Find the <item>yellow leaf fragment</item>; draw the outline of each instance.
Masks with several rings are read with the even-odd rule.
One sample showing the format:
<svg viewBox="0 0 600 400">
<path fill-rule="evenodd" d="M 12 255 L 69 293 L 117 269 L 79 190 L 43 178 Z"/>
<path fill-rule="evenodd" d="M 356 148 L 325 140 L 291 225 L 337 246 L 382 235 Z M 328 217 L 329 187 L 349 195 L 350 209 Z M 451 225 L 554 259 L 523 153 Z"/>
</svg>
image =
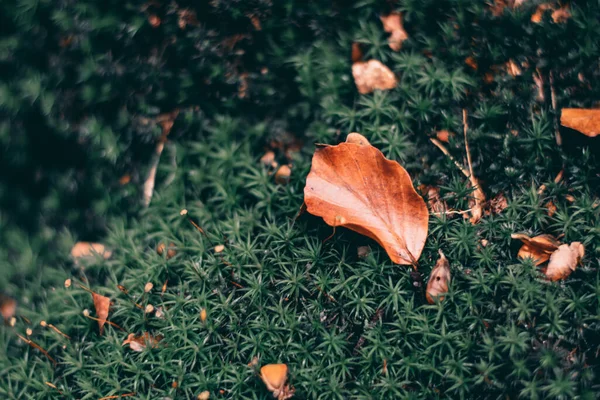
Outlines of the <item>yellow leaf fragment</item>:
<svg viewBox="0 0 600 400">
<path fill-rule="evenodd" d="M 286 364 L 269 364 L 262 367 L 260 371 L 260 377 L 265 384 L 268 390 L 272 392 L 274 397 L 280 400 L 292 398 L 295 390 L 286 384 L 288 373 L 288 368 Z"/>
</svg>

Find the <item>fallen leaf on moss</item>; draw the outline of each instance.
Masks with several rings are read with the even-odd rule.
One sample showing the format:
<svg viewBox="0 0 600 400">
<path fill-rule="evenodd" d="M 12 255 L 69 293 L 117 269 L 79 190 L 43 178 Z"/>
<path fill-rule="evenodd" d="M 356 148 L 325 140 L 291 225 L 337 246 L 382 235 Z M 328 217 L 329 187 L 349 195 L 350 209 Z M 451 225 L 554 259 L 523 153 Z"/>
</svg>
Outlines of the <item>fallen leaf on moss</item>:
<svg viewBox="0 0 600 400">
<path fill-rule="evenodd" d="M 286 384 L 288 373 L 288 368 L 286 364 L 269 364 L 262 367 L 260 371 L 260 376 L 269 391 L 273 393 L 273 396 L 279 400 L 285 400 L 293 397 L 294 389 Z"/>
<path fill-rule="evenodd" d="M 560 245 L 556 251 L 552 254 L 548 266 L 543 271 L 547 278 L 553 281 L 565 279 L 574 271 L 584 256 L 585 251 L 583 245 L 579 242 L 572 242 L 570 245 L 564 244 Z"/>
<path fill-rule="evenodd" d="M 313 157 L 311 170 L 307 178 L 304 190 L 304 198 L 308 212 L 323 218 L 328 225 L 335 227 L 345 227 L 376 240 L 386 251 L 393 262 L 405 265 L 415 265 L 422 251 L 427 235 L 429 214 L 425 202 L 417 193 L 406 170 L 396 162 L 386 159 L 380 151 L 371 145 L 361 145 L 354 143 L 342 143 L 335 146 L 326 146 L 317 148 Z"/>
<path fill-rule="evenodd" d="M 163 339 L 163 335 L 151 336 L 147 331 L 143 335 L 137 336 L 133 333 L 129 334 L 126 340 L 122 344 L 122 346 L 129 344 L 131 349 L 137 352 L 141 352 L 148 346 L 152 348 L 158 348 L 159 342 Z"/>
<path fill-rule="evenodd" d="M 519 240 L 524 244 L 520 249 L 517 255 L 520 259 L 531 258 L 536 266 L 546 262 L 550 257 L 554 251 L 556 251 L 561 244 L 558 240 L 551 235 L 547 234 L 538 235 L 532 238 L 524 234 L 512 234 L 511 238 Z"/>
<path fill-rule="evenodd" d="M 489 209 L 490 213 L 494 214 L 498 214 L 508 207 L 508 202 L 506 198 L 503 193 L 500 193 L 490 200 L 489 205 Z"/>
<path fill-rule="evenodd" d="M 465 64 L 471 68 L 476 71 L 478 69 L 478 65 L 476 61 L 473 56 L 468 56 L 465 60 Z"/>
<path fill-rule="evenodd" d="M 199 400 L 209 400 L 210 396 L 210 392 L 208 391 L 204 391 L 198 395 L 197 398 Z"/>
<path fill-rule="evenodd" d="M 269 150 L 262 156 L 260 160 L 261 164 L 262 164 L 267 167 L 275 167 L 278 165 L 275 161 L 275 154 L 273 151 Z"/>
<path fill-rule="evenodd" d="M 449 262 L 440 249 L 439 252 L 440 257 L 436 263 L 435 267 L 432 269 L 426 290 L 426 299 L 430 304 L 434 304 L 436 298 L 440 301 L 444 301 L 444 294 L 447 293 L 451 277 Z"/>
<path fill-rule="evenodd" d="M 17 303 L 15 299 L 12 298 L 5 295 L 0 294 L 0 313 L 6 323 L 8 321 L 15 316 L 17 307 Z"/>
<path fill-rule="evenodd" d="M 287 165 L 283 165 L 276 171 L 275 176 L 275 182 L 280 185 L 284 185 L 288 183 L 290 178 L 291 172 L 291 168 Z"/>
<path fill-rule="evenodd" d="M 435 215 L 441 215 L 448 211 L 448 207 L 446 202 L 441 198 L 439 188 L 429 185 L 420 185 L 419 188 L 420 192 L 426 195 L 427 200 L 427 204 L 431 212 Z"/>
<path fill-rule="evenodd" d="M 394 12 L 386 16 L 381 16 L 380 18 L 382 22 L 384 31 L 391 34 L 388 41 L 390 48 L 395 51 L 400 51 L 403 41 L 407 40 L 408 36 L 406 32 L 403 27 L 402 17 L 401 13 Z"/>
<path fill-rule="evenodd" d="M 455 135 L 447 130 L 441 130 L 436 132 L 436 136 L 438 140 L 442 142 L 447 143 L 449 142 L 450 137 L 454 136 Z"/>
<path fill-rule="evenodd" d="M 106 321 L 108 317 L 110 305 L 110 298 L 100 295 L 96 293 L 92 292 L 93 299 L 94 305 L 96 311 L 98 322 L 100 335 L 104 334 L 103 333 L 103 328 Z"/>
<path fill-rule="evenodd" d="M 522 71 L 518 64 L 511 59 L 506 63 L 506 68 L 508 73 L 512 76 L 514 77 L 522 75 Z"/>
<path fill-rule="evenodd" d="M 552 217 L 555 213 L 557 211 L 557 207 L 556 206 L 552 201 L 548 201 L 545 205 L 545 206 L 547 210 L 547 215 L 550 217 Z"/>
<path fill-rule="evenodd" d="M 83 242 L 77 242 L 71 250 L 71 256 L 76 259 L 84 257 L 88 257 L 98 254 L 102 256 L 106 259 L 111 258 L 112 252 L 106 249 L 104 245 L 99 243 Z"/>
<path fill-rule="evenodd" d="M 561 125 L 578 131 L 583 134 L 590 137 L 594 137 L 600 134 L 600 109 L 587 109 L 567 108 L 563 108 L 561 112 L 561 120 L 560 118 Z"/>
<path fill-rule="evenodd" d="M 375 90 L 389 90 L 395 88 L 397 84 L 397 80 L 393 72 L 386 66 L 377 60 L 371 60 L 367 61 L 357 61 L 352 66 L 352 73 L 358 92 L 362 94 L 367 94 L 372 92 Z"/>
</svg>

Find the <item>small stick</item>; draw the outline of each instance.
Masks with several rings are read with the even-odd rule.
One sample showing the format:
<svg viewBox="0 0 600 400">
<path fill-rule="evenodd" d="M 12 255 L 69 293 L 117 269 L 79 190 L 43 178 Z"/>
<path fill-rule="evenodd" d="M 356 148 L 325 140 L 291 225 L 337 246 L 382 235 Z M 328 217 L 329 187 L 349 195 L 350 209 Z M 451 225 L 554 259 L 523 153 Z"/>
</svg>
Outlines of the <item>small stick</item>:
<svg viewBox="0 0 600 400">
<path fill-rule="evenodd" d="M 105 323 L 107 323 L 112 326 L 116 328 L 121 330 L 121 331 L 125 332 L 127 331 L 115 323 L 112 322 L 108 320 L 106 320 Z M 100 320 L 99 319 L 89 315 L 86 315 L 87 318 L 100 322 Z"/>
<path fill-rule="evenodd" d="M 459 164 L 456 160 L 449 152 L 443 144 L 438 140 L 434 138 L 430 138 L 430 141 L 440 149 L 445 155 L 449 157 L 451 161 L 453 161 L 456 166 L 465 176 L 465 177 L 469 178 L 469 173 L 463 166 Z"/>
<path fill-rule="evenodd" d="M 556 142 L 558 146 L 562 146 L 562 138 L 560 134 L 558 121 L 557 118 L 557 104 L 556 93 L 554 85 L 554 80 L 553 73 L 551 70 L 549 73 L 549 78 L 551 94 L 551 105 L 554 112 L 554 118 L 555 136 Z"/>
<path fill-rule="evenodd" d="M 463 123 L 463 130 L 464 134 L 465 146 L 469 171 L 469 178 L 473 187 L 477 187 L 477 182 L 473 174 L 473 170 L 470 150 L 468 140 L 467 134 L 468 130 L 467 113 L 466 109 L 462 109 Z"/>
<path fill-rule="evenodd" d="M 46 321 L 41 321 L 40 324 L 43 327 L 47 327 L 53 330 L 57 333 L 70 340 L 71 339 L 70 336 L 67 335 L 62 332 L 57 328 L 54 325 L 46 323 Z"/>
<path fill-rule="evenodd" d="M 23 341 L 32 347 L 38 350 L 48 358 L 53 364 L 56 367 L 57 363 L 49 354 L 46 350 L 29 339 L 25 338 L 18 334 L 16 335 Z"/>
<path fill-rule="evenodd" d="M 44 382 L 46 385 L 56 390 L 62 395 L 64 393 L 58 389 L 55 385 L 49 382 Z"/>
</svg>

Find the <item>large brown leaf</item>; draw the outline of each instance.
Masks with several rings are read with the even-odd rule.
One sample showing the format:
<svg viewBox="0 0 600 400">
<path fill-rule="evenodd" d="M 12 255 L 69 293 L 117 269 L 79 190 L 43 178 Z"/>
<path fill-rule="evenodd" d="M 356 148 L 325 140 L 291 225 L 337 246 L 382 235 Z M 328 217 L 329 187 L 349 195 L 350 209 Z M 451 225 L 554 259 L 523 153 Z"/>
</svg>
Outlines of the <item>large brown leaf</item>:
<svg viewBox="0 0 600 400">
<path fill-rule="evenodd" d="M 311 214 L 322 217 L 328 225 L 345 227 L 374 239 L 384 248 L 393 262 L 404 265 L 415 265 L 422 251 L 427 235 L 429 214 L 425 202 L 417 193 L 406 170 L 396 162 L 386 159 L 379 150 L 364 141 L 357 140 L 357 134 L 353 134 L 350 141 L 339 145 L 317 148 L 313 157 L 311 170 L 307 178 L 304 191 L 307 210 Z"/>
<path fill-rule="evenodd" d="M 561 125 L 578 131 L 587 136 L 594 137 L 600 134 L 600 109 L 587 109 L 563 108 L 561 114 Z"/>
</svg>

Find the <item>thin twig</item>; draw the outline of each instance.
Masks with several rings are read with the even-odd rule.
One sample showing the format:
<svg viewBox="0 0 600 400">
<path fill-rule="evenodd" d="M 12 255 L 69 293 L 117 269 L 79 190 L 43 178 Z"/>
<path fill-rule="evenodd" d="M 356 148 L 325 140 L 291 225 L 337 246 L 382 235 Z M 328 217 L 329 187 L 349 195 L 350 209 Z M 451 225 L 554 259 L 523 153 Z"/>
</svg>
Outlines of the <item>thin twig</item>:
<svg viewBox="0 0 600 400">
<path fill-rule="evenodd" d="M 129 393 L 121 395 L 115 395 L 103 397 L 98 400 L 108 400 L 120 398 L 127 397 L 131 397 L 137 394 L 135 393 L 137 392 L 133 392 Z"/>
<path fill-rule="evenodd" d="M 562 138 L 560 133 L 558 120 L 557 107 L 556 91 L 554 85 L 554 80 L 553 73 L 551 70 L 549 73 L 549 79 L 551 94 L 551 104 L 554 114 L 554 119 L 555 137 L 557 145 L 560 146 L 562 145 Z"/>
<path fill-rule="evenodd" d="M 29 339 L 25 338 L 18 334 L 16 335 L 23 341 L 32 347 L 38 350 L 48 358 L 53 364 L 56 367 L 57 363 L 49 354 L 46 350 Z"/>
<path fill-rule="evenodd" d="M 443 144 L 438 140 L 434 138 L 430 138 L 430 141 L 440 149 L 445 155 L 449 157 L 451 161 L 453 161 L 456 166 L 465 176 L 465 177 L 469 178 L 469 172 L 459 163 L 456 160 L 449 152 Z"/>
<path fill-rule="evenodd" d="M 474 176 L 473 171 L 471 155 L 469 146 L 467 133 L 468 131 L 467 113 L 466 109 L 462 109 L 463 123 L 463 128 L 465 144 L 465 147 L 467 159 L 469 174 L 469 178 L 473 187 L 477 187 L 477 181 Z"/>
</svg>

